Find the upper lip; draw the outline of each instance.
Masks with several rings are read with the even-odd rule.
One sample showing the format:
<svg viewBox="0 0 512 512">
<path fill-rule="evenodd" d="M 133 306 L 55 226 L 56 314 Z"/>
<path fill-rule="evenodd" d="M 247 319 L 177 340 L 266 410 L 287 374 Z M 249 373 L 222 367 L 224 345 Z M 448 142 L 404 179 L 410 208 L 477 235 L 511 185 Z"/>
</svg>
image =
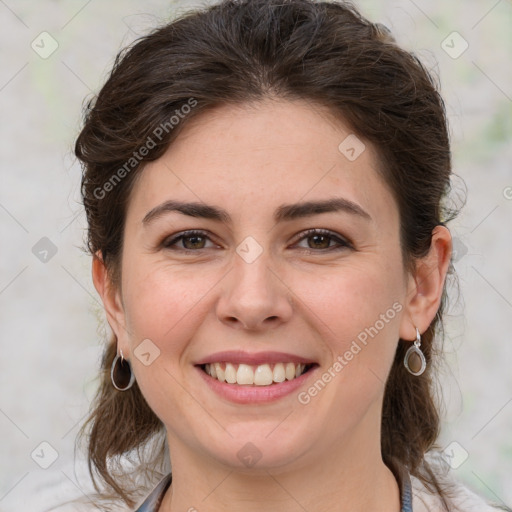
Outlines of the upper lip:
<svg viewBox="0 0 512 512">
<path fill-rule="evenodd" d="M 232 350 L 214 353 L 204 357 L 195 363 L 197 365 L 202 365 L 211 363 L 226 362 L 241 364 L 256 365 L 268 363 L 286 363 L 291 362 L 296 364 L 300 363 L 307 364 L 315 364 L 313 360 L 293 354 L 281 352 L 267 351 L 265 352 L 251 353 L 243 351 L 237 351 Z"/>
</svg>

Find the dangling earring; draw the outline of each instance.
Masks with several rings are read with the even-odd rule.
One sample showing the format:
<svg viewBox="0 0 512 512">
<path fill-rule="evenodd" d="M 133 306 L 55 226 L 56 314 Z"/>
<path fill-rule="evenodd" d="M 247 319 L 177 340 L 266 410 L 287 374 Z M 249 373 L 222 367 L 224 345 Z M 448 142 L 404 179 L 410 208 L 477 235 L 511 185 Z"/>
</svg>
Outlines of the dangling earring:
<svg viewBox="0 0 512 512">
<path fill-rule="evenodd" d="M 408 349 L 405 355 L 404 360 L 404 365 L 409 372 L 413 375 L 418 376 L 424 372 L 426 368 L 426 360 L 424 355 L 420 348 L 421 343 L 421 339 L 420 334 L 418 328 L 416 328 L 417 335 L 413 345 Z"/>
<path fill-rule="evenodd" d="M 121 349 L 121 355 L 117 354 L 112 363 L 111 370 L 111 380 L 113 385 L 117 390 L 121 391 L 125 391 L 132 387 L 135 380 L 135 377 L 131 369 L 131 366 L 128 360 L 125 361 Z"/>
</svg>

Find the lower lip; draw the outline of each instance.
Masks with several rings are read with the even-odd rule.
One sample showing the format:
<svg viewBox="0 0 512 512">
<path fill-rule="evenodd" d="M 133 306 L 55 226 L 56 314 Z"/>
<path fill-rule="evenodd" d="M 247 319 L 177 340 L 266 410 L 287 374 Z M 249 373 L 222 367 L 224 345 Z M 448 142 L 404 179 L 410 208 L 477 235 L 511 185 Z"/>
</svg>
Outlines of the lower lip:
<svg viewBox="0 0 512 512">
<path fill-rule="evenodd" d="M 300 376 L 289 381 L 285 381 L 281 383 L 276 383 L 266 386 L 244 385 L 232 384 L 221 382 L 217 379 L 210 376 L 199 367 L 196 368 L 206 383 L 212 390 L 223 398 L 236 403 L 243 404 L 265 403 L 272 402 L 291 394 L 303 385 L 316 371 L 319 366 L 315 366 L 305 373 Z"/>
</svg>

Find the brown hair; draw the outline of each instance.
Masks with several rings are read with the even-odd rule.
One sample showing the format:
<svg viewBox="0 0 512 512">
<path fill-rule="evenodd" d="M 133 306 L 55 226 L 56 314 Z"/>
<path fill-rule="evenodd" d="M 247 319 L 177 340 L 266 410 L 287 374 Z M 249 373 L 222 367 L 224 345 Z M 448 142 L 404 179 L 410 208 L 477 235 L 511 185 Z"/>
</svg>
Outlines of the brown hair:
<svg viewBox="0 0 512 512">
<path fill-rule="evenodd" d="M 304 0 L 226 0 L 213 6 L 188 12 L 144 37 L 119 53 L 109 77 L 97 96 L 86 105 L 84 126 L 76 141 L 75 153 L 83 165 L 82 195 L 88 222 L 88 250 L 102 256 L 114 283 L 120 284 L 120 261 L 125 213 L 133 185 L 145 162 L 159 158 L 191 119 L 218 105 L 254 102 L 270 97 L 292 100 L 303 99 L 324 107 L 351 127 L 355 134 L 375 145 L 380 158 L 382 175 L 396 198 L 400 213 L 401 245 L 405 268 L 413 272 L 415 260 L 428 252 L 434 227 L 454 218 L 457 211 L 443 206 L 450 188 L 451 159 L 445 109 L 435 81 L 416 56 L 398 47 L 385 27 L 366 21 L 350 3 Z M 446 292 L 445 286 L 439 311 L 421 340 L 428 368 L 419 378 L 409 374 L 402 363 L 409 344 L 398 342 L 395 359 L 386 385 L 382 419 L 382 454 L 385 461 L 397 460 L 441 496 L 448 511 L 447 496 L 423 455 L 434 447 L 441 426 L 435 390 L 435 354 L 439 352 Z M 110 380 L 110 366 L 116 354 L 116 337 L 107 344 L 102 363 L 101 382 L 89 417 L 79 434 L 88 438 L 89 469 L 97 488 L 92 469 L 129 507 L 134 505 L 135 492 L 123 483 L 121 460 L 157 439 L 161 442 L 152 459 L 139 452 L 137 472 L 156 470 L 166 454 L 164 426 L 149 407 L 136 383 L 127 393 L 114 390 Z M 139 148 L 152 146 L 142 157 Z M 173 116 L 179 117 L 179 123 L 170 121 Z"/>
</svg>

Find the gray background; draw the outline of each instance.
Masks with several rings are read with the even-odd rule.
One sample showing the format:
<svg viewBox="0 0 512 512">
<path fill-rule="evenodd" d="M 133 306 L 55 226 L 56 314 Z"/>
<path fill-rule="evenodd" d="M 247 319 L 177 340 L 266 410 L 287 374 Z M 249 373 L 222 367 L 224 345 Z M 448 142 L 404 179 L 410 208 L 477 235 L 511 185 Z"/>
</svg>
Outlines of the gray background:
<svg viewBox="0 0 512 512">
<path fill-rule="evenodd" d="M 74 461 L 74 439 L 95 390 L 95 380 L 104 334 L 103 315 L 90 276 L 90 258 L 82 251 L 85 222 L 79 200 L 80 169 L 72 156 L 73 141 L 79 130 L 82 102 L 100 88 L 118 50 L 180 8 L 194 6 L 198 2 L 146 1 L 0 1 L 0 65 L 1 161 L 0 212 L 1 241 L 0 293 L 0 511 L 40 511 L 60 500 L 87 493 L 90 487 L 81 454 Z M 512 311 L 511 221 L 512 217 L 512 0 L 392 1 L 361 0 L 358 4 L 365 15 L 388 26 L 402 45 L 415 52 L 439 74 L 450 120 L 455 172 L 466 182 L 468 202 L 461 217 L 451 226 L 457 251 L 456 266 L 460 281 L 461 299 L 454 292 L 447 324 L 446 350 L 448 363 L 442 370 L 442 387 L 447 408 L 440 445 L 448 448 L 456 476 L 488 498 L 512 506 L 512 435 L 511 317 Z M 46 470 L 39 466 L 52 462 L 53 449 L 59 456 Z M 469 47 L 457 56 L 466 41 Z"/>
</svg>

